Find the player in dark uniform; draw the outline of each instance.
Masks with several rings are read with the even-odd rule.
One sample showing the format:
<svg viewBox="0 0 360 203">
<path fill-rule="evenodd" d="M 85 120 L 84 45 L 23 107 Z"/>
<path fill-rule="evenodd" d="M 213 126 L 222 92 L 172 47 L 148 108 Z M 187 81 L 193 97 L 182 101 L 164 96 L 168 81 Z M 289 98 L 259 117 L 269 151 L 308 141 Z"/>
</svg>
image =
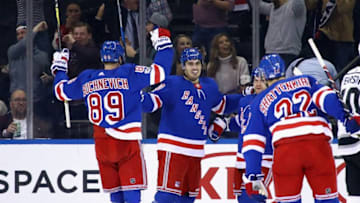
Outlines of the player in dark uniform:
<svg viewBox="0 0 360 203">
<path fill-rule="evenodd" d="M 348 194 L 347 203 L 356 203 L 360 202 L 360 138 L 359 133 L 352 133 L 354 134 L 347 133 L 344 127 L 341 122 L 338 122 L 338 155 L 342 156 L 346 164 L 346 182 L 347 190 Z M 343 102 L 347 105 L 353 114 L 360 115 L 360 82 L 360 66 L 358 66 L 349 71 L 342 79 L 341 92 Z"/>
</svg>

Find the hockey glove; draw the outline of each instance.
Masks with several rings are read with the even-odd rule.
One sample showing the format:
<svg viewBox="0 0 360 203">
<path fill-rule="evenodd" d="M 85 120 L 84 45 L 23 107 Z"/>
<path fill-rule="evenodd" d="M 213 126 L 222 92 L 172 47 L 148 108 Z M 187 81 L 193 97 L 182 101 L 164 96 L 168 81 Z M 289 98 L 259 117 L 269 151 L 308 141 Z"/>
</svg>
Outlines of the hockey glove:
<svg viewBox="0 0 360 203">
<path fill-rule="evenodd" d="M 209 139 L 214 142 L 218 141 L 220 137 L 227 125 L 225 121 L 222 118 L 218 117 L 217 117 L 210 126 L 208 131 Z"/>
<path fill-rule="evenodd" d="M 242 94 L 246 96 L 247 95 L 255 94 L 255 90 L 253 86 L 246 86 L 242 92 Z"/>
<path fill-rule="evenodd" d="M 243 179 L 245 186 L 246 191 L 249 197 L 254 199 L 260 202 L 266 202 L 266 198 L 268 197 L 268 193 L 266 188 L 263 182 L 264 176 L 263 174 L 251 174 L 247 176 L 244 173 L 243 178 Z"/>
<path fill-rule="evenodd" d="M 170 37 L 171 36 L 170 31 L 164 28 L 156 28 L 150 32 L 152 44 L 155 50 L 158 51 L 168 48 L 172 48 L 173 46 Z"/>
<path fill-rule="evenodd" d="M 360 139 L 360 116 L 356 115 L 349 118 L 345 119 L 344 124 L 345 127 L 347 132 L 351 134 L 351 138 L 352 137 Z"/>
<path fill-rule="evenodd" d="M 52 64 L 50 70 L 51 68 L 52 75 L 56 76 L 55 75 L 57 71 L 62 71 L 66 73 L 67 73 L 68 69 L 69 51 L 67 48 L 63 48 L 61 52 L 59 51 L 55 52 L 53 55 L 53 59 Z"/>
</svg>

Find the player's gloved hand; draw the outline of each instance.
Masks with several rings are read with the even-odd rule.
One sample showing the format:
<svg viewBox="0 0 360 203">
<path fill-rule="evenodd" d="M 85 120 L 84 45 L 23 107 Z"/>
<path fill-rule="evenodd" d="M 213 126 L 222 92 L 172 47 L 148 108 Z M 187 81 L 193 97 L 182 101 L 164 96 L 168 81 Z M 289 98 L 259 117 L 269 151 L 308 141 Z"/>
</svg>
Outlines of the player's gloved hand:
<svg viewBox="0 0 360 203">
<path fill-rule="evenodd" d="M 170 37 L 171 35 L 169 30 L 164 28 L 156 28 L 150 32 L 152 44 L 155 50 L 157 51 L 162 50 L 166 48 L 170 48 L 173 47 Z"/>
<path fill-rule="evenodd" d="M 246 86 L 242 92 L 243 95 L 248 95 L 255 94 L 255 90 L 253 86 Z"/>
<path fill-rule="evenodd" d="M 210 126 L 208 130 L 208 133 L 209 139 L 213 141 L 214 142 L 216 142 L 220 137 L 227 125 L 225 121 L 225 120 L 221 119 L 223 118 L 217 117 Z"/>
<path fill-rule="evenodd" d="M 62 71 L 66 73 L 67 73 L 68 69 L 69 51 L 69 49 L 65 48 L 61 50 L 63 51 L 56 51 L 53 55 L 53 59 L 51 67 L 50 67 L 52 75 L 56 76 L 55 75 L 57 71 Z"/>
<path fill-rule="evenodd" d="M 264 176 L 263 174 L 253 174 L 245 175 L 244 173 L 243 177 L 242 177 L 245 184 L 245 188 L 247 193 L 249 197 L 254 199 L 260 202 L 266 202 L 266 198 L 268 197 L 268 193 L 266 188 L 263 182 Z"/>
<path fill-rule="evenodd" d="M 350 117 L 346 119 L 345 118 L 344 125 L 345 127 L 347 132 L 351 134 L 351 138 L 352 137 L 360 139 L 360 117 L 359 115 L 355 115 L 355 116 Z"/>
</svg>

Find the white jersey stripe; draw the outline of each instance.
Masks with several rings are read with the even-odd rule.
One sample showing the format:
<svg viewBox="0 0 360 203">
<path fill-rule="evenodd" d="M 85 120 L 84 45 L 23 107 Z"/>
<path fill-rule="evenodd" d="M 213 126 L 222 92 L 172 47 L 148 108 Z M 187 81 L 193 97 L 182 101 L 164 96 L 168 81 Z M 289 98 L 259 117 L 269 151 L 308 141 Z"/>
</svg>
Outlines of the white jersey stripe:
<svg viewBox="0 0 360 203">
<path fill-rule="evenodd" d="M 224 113 L 226 104 L 226 96 L 223 96 L 223 98 L 218 105 L 212 108 L 212 112 L 213 111 L 217 114 L 223 115 L 222 114 Z"/>
<path fill-rule="evenodd" d="M 63 101 L 71 101 L 71 100 L 65 93 L 63 89 L 64 87 L 64 83 L 68 82 L 66 80 L 62 80 L 60 81 L 56 84 L 54 90 L 55 88 L 55 94 L 58 100 Z"/>
<path fill-rule="evenodd" d="M 320 117 L 300 117 L 298 118 L 294 118 L 286 120 L 282 120 L 276 123 L 270 127 L 270 130 L 272 134 L 272 142 L 273 144 L 281 139 L 302 136 L 306 136 L 309 134 L 324 134 L 330 138 L 331 140 L 332 138 L 332 134 L 331 127 L 327 121 L 324 118 Z"/>
<path fill-rule="evenodd" d="M 158 95 L 150 93 L 149 94 L 151 99 L 153 103 L 153 107 L 152 112 L 156 111 L 157 109 L 161 108 L 163 103 L 161 99 Z"/>
<path fill-rule="evenodd" d="M 150 85 L 156 84 L 162 82 L 165 78 L 165 73 L 163 67 L 157 64 L 153 64 L 151 65 L 150 80 Z"/>
<path fill-rule="evenodd" d="M 335 92 L 333 90 L 326 86 L 325 86 L 321 88 L 314 93 L 312 99 L 315 104 L 324 112 L 326 112 L 326 110 L 324 108 L 324 101 L 327 95 L 330 94 L 335 94 Z"/>
<path fill-rule="evenodd" d="M 293 202 L 297 201 L 301 199 L 301 194 L 297 194 L 297 195 L 282 197 L 276 197 L 275 200 L 277 202 Z"/>
<path fill-rule="evenodd" d="M 117 139 L 126 140 L 140 140 L 142 139 L 141 128 L 141 123 L 139 122 L 132 122 L 119 127 L 117 129 L 113 128 L 105 128 L 105 132 L 109 135 Z"/>
</svg>

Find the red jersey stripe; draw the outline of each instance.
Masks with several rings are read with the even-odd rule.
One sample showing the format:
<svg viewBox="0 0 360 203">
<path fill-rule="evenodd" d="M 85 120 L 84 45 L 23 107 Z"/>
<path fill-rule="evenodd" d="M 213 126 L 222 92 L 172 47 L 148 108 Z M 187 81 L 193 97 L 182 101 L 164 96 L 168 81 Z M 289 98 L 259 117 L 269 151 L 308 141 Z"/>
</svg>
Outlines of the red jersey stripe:
<svg viewBox="0 0 360 203">
<path fill-rule="evenodd" d="M 265 143 L 262 142 L 258 140 L 248 140 L 243 143 L 243 148 L 247 146 L 251 146 L 251 145 L 255 146 L 259 146 L 263 148 L 265 148 Z"/>
<path fill-rule="evenodd" d="M 141 132 L 141 127 L 130 127 L 132 128 L 128 128 L 123 130 L 117 128 L 113 128 L 114 130 L 119 132 L 128 133 Z"/>
<path fill-rule="evenodd" d="M 272 130 L 272 134 L 273 134 L 278 131 L 284 130 L 292 128 L 297 128 L 303 126 L 309 126 L 307 125 L 313 126 L 318 125 L 322 126 L 326 128 L 329 128 L 328 124 L 322 121 L 300 121 L 302 122 L 298 122 L 289 124 L 282 124 L 277 126 Z"/>
<path fill-rule="evenodd" d="M 155 73 L 154 76 L 155 77 L 154 80 L 155 84 L 161 82 L 160 79 L 160 72 L 159 68 L 155 63 L 154 66 L 153 65 Z"/>
<path fill-rule="evenodd" d="M 204 149 L 204 145 L 189 144 L 173 140 L 164 138 L 159 138 L 158 141 L 158 143 L 164 143 L 178 146 L 186 148 L 195 149 L 203 150 Z"/>
</svg>

